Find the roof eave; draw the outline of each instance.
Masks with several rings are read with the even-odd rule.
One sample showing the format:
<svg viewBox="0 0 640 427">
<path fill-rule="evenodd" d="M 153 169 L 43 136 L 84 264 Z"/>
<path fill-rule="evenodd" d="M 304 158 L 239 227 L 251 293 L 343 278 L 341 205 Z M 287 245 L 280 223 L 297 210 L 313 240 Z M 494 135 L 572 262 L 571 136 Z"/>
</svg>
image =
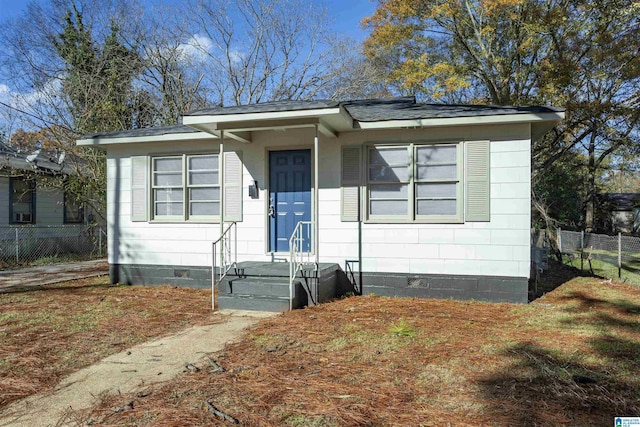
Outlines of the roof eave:
<svg viewBox="0 0 640 427">
<path fill-rule="evenodd" d="M 220 115 L 211 115 L 183 116 L 183 124 L 188 125 L 193 125 L 213 123 L 225 123 L 241 121 L 242 122 L 268 120 L 288 119 L 311 118 L 318 118 L 332 115 L 341 114 L 340 107 L 326 108 L 301 110 L 281 111 L 270 112 L 248 113 L 228 114 Z"/>
<path fill-rule="evenodd" d="M 481 125 L 500 124 L 527 123 L 546 122 L 553 123 L 551 127 L 563 119 L 564 119 L 564 112 L 549 112 L 547 113 L 536 113 L 475 116 L 471 116 L 440 118 L 410 119 L 412 120 L 394 120 L 363 122 L 358 122 L 359 128 L 364 130 L 375 129 L 418 128 L 463 125 Z"/>
<path fill-rule="evenodd" d="M 217 139 L 217 136 L 204 132 L 197 132 L 195 133 L 172 133 L 161 135 L 152 135 L 136 137 L 130 137 L 102 138 L 89 138 L 77 140 L 75 145 L 82 146 L 97 146 L 98 148 L 105 145 L 126 144 L 130 144 L 150 142 L 168 142 L 197 140 L 206 140 Z"/>
</svg>

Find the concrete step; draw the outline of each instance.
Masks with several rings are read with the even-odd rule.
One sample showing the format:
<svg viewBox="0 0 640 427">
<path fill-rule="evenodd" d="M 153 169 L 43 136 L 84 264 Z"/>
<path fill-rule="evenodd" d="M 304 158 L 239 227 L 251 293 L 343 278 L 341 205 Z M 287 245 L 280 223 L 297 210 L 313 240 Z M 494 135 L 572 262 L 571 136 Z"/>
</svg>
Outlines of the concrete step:
<svg viewBox="0 0 640 427">
<path fill-rule="evenodd" d="M 287 262 L 262 262 L 247 261 L 239 263 L 237 267 L 229 270 L 227 274 L 228 278 L 239 277 L 277 277 L 288 278 L 290 274 L 290 264 Z M 320 263 L 319 268 L 318 275 L 321 276 L 335 270 L 340 268 L 338 264 L 328 263 Z M 297 276 L 302 277 L 304 276 L 309 277 L 315 274 L 314 270 L 314 266 L 306 266 L 302 272 L 298 272 Z"/>
<path fill-rule="evenodd" d="M 274 277 L 240 277 L 238 278 L 230 277 L 221 284 L 220 290 L 220 294 L 255 295 L 281 297 L 289 298 L 289 282 L 288 278 Z M 301 281 L 294 281 L 294 289 L 297 293 L 301 291 Z"/>
<path fill-rule="evenodd" d="M 246 296 L 231 294 L 218 294 L 218 307 L 221 309 L 236 309 L 256 311 L 284 312 L 289 311 L 289 302 L 288 298 L 269 297 L 252 295 L 250 296 Z M 302 307 L 294 304 L 294 308 Z"/>
</svg>

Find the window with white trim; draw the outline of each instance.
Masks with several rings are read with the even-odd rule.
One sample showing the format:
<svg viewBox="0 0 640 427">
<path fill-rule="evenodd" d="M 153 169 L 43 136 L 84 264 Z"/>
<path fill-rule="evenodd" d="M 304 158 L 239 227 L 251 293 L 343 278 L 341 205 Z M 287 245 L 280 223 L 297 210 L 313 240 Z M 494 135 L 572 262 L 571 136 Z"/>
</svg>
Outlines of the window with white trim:
<svg viewBox="0 0 640 427">
<path fill-rule="evenodd" d="M 220 206 L 219 160 L 218 154 L 208 154 L 188 155 L 153 157 L 151 162 L 152 172 L 152 210 L 154 219 L 179 220 L 211 220 L 219 216 Z"/>
<path fill-rule="evenodd" d="M 413 143 L 401 145 L 377 145 L 368 147 L 367 165 L 368 169 L 367 177 L 368 219 L 373 220 L 412 222 L 463 222 L 462 151 L 462 143 L 424 144 Z"/>
</svg>

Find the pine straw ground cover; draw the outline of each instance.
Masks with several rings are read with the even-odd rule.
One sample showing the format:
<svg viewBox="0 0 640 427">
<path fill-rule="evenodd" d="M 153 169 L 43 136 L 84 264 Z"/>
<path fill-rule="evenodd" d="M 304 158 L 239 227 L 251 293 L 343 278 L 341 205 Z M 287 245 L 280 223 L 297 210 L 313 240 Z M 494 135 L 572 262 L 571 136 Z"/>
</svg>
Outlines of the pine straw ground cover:
<svg viewBox="0 0 640 427">
<path fill-rule="evenodd" d="M 147 390 L 141 394 L 106 398 L 100 406 L 76 415 L 92 425 L 150 425 L 201 426 L 231 424 L 234 418 L 244 425 L 328 426 L 393 425 L 611 425 L 615 416 L 640 414 L 640 290 L 636 287 L 589 278 L 576 278 L 530 304 L 519 305 L 456 301 L 354 297 L 294 312 L 261 322 L 241 341 L 227 347 L 224 352 L 210 355 L 214 363 L 202 365 L 199 372 L 186 373 L 170 382 Z M 212 414 L 207 402 L 231 417 L 226 422 Z M 215 370 L 215 361 L 226 371 Z M 125 405 L 131 409 L 116 412 Z"/>
<path fill-rule="evenodd" d="M 217 316 L 212 315 L 210 308 L 210 293 L 202 290 L 181 289 L 164 286 L 159 287 L 129 286 L 110 286 L 107 278 L 92 278 L 36 288 L 27 288 L 0 295 L 0 408 L 13 401 L 29 395 L 50 390 L 65 376 L 91 364 L 111 354 L 117 353 L 131 346 L 181 329 L 193 324 L 217 322 Z"/>
</svg>

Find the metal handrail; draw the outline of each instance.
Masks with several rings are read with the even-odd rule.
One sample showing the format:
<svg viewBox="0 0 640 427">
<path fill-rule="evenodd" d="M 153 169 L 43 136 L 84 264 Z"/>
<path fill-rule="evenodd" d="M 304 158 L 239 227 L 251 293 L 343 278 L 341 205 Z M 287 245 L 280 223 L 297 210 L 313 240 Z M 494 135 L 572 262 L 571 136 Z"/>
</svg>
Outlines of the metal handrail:
<svg viewBox="0 0 640 427">
<path fill-rule="evenodd" d="M 362 295 L 360 284 L 356 280 L 352 264 L 353 266 L 356 262 L 359 266 L 359 260 L 345 260 L 345 273 L 347 276 L 347 278 L 353 286 L 356 294 L 358 295 Z"/>
<path fill-rule="evenodd" d="M 313 221 L 299 221 L 296 226 L 289 240 L 290 256 L 290 273 L 289 294 L 290 310 L 293 310 L 294 285 L 295 278 L 304 265 L 316 264 L 315 262 L 311 262 L 311 249 L 307 252 L 303 252 L 303 244 L 304 240 L 303 229 L 305 225 L 308 226 L 307 231 L 307 238 L 310 238 L 314 223 Z"/>
<path fill-rule="evenodd" d="M 219 238 L 212 243 L 212 271 L 211 275 L 212 287 L 212 311 L 215 311 L 215 285 L 221 282 L 231 268 L 237 266 L 237 226 L 236 222 L 231 222 L 224 231 Z M 219 243 L 221 244 L 220 257 L 220 267 L 217 280 L 216 279 L 216 247 Z M 232 248 L 230 236 L 230 232 L 233 227 L 234 234 L 233 241 L 233 249 L 234 255 L 232 260 L 231 256 Z"/>
</svg>

